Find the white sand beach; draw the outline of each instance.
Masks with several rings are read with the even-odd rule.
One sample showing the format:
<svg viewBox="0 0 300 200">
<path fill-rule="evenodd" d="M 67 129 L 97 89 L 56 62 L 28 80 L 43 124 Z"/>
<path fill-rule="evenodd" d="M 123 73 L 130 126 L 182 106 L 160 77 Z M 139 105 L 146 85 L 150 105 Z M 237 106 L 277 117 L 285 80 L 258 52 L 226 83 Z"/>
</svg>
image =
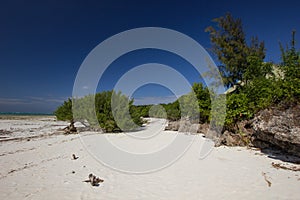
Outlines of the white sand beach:
<svg viewBox="0 0 300 200">
<path fill-rule="evenodd" d="M 99 142 L 105 137 L 122 150 L 129 152 L 149 153 L 163 148 L 174 140 L 178 133 L 170 131 L 162 131 L 165 122 L 161 120 L 152 120 L 145 130 L 128 135 L 124 134 L 101 134 L 90 132 L 81 132 L 80 134 L 64 135 L 58 130 L 66 126 L 67 122 L 59 122 L 50 117 L 44 118 L 0 120 L 1 139 L 0 146 L 0 199 L 85 199 L 89 200 L 96 199 L 131 199 L 150 199 L 176 199 L 180 200 L 187 199 L 191 200 L 210 199 L 300 199 L 300 171 L 295 171 L 275 168 L 272 163 L 279 164 L 299 170 L 300 165 L 286 163 L 277 159 L 271 158 L 257 150 L 240 147 L 222 147 L 214 148 L 208 156 L 203 159 L 199 159 L 201 147 L 208 141 L 203 138 L 201 134 L 197 135 L 191 146 L 178 160 L 168 167 L 153 172 L 138 174 L 120 172 L 102 164 L 96 155 L 98 151 L 104 151 Z M 84 181 L 91 172 L 105 181 L 98 186 L 92 186 Z M 182 134 L 182 138 L 188 139 L 195 136 Z M 74 153 L 78 159 L 71 159 Z M 110 152 L 103 152 L 113 157 Z"/>
</svg>

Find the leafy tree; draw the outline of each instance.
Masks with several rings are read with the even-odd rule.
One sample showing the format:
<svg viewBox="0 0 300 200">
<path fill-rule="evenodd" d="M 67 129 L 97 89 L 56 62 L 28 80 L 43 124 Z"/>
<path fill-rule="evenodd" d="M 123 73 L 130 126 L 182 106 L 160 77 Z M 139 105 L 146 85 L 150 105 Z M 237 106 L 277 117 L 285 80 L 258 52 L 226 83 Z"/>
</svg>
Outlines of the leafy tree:
<svg viewBox="0 0 300 200">
<path fill-rule="evenodd" d="M 126 96 L 116 92 L 112 91 L 105 91 L 94 95 L 88 95 L 84 97 L 76 99 L 75 98 L 73 102 L 75 109 L 73 109 L 74 113 L 72 111 L 72 102 L 70 98 L 67 102 L 66 100 L 54 113 L 59 120 L 72 120 L 74 115 L 74 119 L 81 121 L 87 120 L 91 126 L 99 126 L 108 132 L 117 132 L 131 130 L 140 126 L 143 122 L 140 115 L 133 107 L 133 100 L 129 100 Z M 112 107 L 112 102 L 113 104 L 113 110 Z M 95 113 L 92 112 L 95 111 Z"/>
<path fill-rule="evenodd" d="M 64 101 L 63 105 L 59 106 L 54 112 L 55 117 L 56 116 L 58 120 L 67 120 L 71 121 L 73 120 L 72 107 L 72 100 L 70 98 L 66 101 Z"/>
<path fill-rule="evenodd" d="M 111 111 L 113 115 L 113 118 L 117 124 L 120 129 L 124 131 L 129 131 L 137 129 L 142 123 L 142 121 L 139 116 L 136 115 L 130 115 L 130 109 L 133 105 L 133 100 L 131 100 L 126 96 L 119 92 L 118 93 L 112 92 L 111 105 Z M 132 116 L 136 117 L 132 119 Z"/>
<path fill-rule="evenodd" d="M 255 72 L 260 73 L 257 69 L 252 69 L 253 65 L 249 65 L 249 59 L 256 59 L 256 62 L 262 62 L 265 56 L 265 52 L 264 43 L 258 41 L 257 37 L 253 38 L 249 47 L 246 42 L 245 34 L 242 27 L 242 23 L 240 19 L 234 19 L 231 14 L 227 13 L 224 17 L 217 18 L 212 21 L 217 22 L 217 27 L 215 28 L 211 26 L 205 30 L 210 33 L 210 38 L 213 45 L 213 52 L 217 55 L 218 59 L 223 65 L 219 66 L 223 79 L 224 84 L 228 87 L 235 85 L 240 81 L 246 83 L 254 77 L 251 72 Z M 255 65 L 258 67 L 261 65 Z M 248 58 L 251 56 L 253 58 Z"/>
<path fill-rule="evenodd" d="M 167 118 L 172 121 L 175 121 L 180 119 L 181 117 L 181 111 L 180 107 L 179 102 L 178 100 L 174 101 L 173 103 L 163 104 L 162 105 L 165 109 L 167 113 Z"/>
<path fill-rule="evenodd" d="M 84 122 L 84 121 L 88 121 L 90 125 L 91 126 L 95 127 L 98 126 L 98 121 L 96 117 L 95 117 L 97 113 L 95 113 L 95 102 L 96 104 L 97 100 L 95 100 L 95 95 L 88 95 L 81 98 L 74 98 L 72 103 L 73 103 L 72 109 L 73 113 L 74 120 Z"/>
<path fill-rule="evenodd" d="M 152 105 L 137 105 L 135 106 L 131 106 L 130 111 L 130 112 L 134 119 L 134 115 L 137 114 L 138 114 L 139 117 L 149 117 L 149 109 L 150 109 Z"/>
<path fill-rule="evenodd" d="M 209 119 L 211 108 L 211 95 L 209 89 L 206 87 L 201 83 L 194 83 L 192 88 L 197 98 L 199 109 L 200 118 L 200 122 L 204 123 L 209 121 Z"/>
<path fill-rule="evenodd" d="M 182 96 L 178 99 L 180 108 L 181 116 L 183 118 L 187 118 L 194 121 L 195 120 L 199 121 L 199 107 L 197 98 L 193 91 L 187 94 Z"/>
<path fill-rule="evenodd" d="M 232 93 L 234 94 L 230 94 L 227 98 L 227 103 L 226 101 L 227 106 L 226 115 L 225 126 L 235 126 L 238 121 L 252 117 L 252 113 L 253 114 L 249 108 L 249 99 L 248 99 L 246 94 L 242 93 L 238 94 Z"/>
<path fill-rule="evenodd" d="M 152 117 L 158 118 L 162 118 L 166 119 L 167 118 L 167 114 L 165 108 L 161 105 L 154 105 L 150 107 L 149 112 L 149 116 Z"/>
<path fill-rule="evenodd" d="M 285 50 L 282 45 L 280 43 L 280 47 L 282 55 L 282 61 L 281 66 L 280 66 L 284 73 L 284 79 L 282 82 L 282 87 L 284 90 L 285 96 L 288 100 L 292 101 L 296 101 L 300 99 L 300 50 L 296 51 L 295 31 L 292 31 L 292 36 L 291 45 L 289 48 L 288 44 Z"/>
<path fill-rule="evenodd" d="M 280 45 L 282 62 L 281 66 L 285 73 L 285 77 L 289 79 L 290 78 L 300 78 L 300 72 L 299 74 L 300 68 L 299 69 L 300 63 L 300 52 L 296 50 L 295 44 L 296 46 L 295 36 L 296 32 L 292 30 L 292 34 L 291 47 L 288 46 L 288 44 L 285 50 L 280 42 Z"/>
</svg>

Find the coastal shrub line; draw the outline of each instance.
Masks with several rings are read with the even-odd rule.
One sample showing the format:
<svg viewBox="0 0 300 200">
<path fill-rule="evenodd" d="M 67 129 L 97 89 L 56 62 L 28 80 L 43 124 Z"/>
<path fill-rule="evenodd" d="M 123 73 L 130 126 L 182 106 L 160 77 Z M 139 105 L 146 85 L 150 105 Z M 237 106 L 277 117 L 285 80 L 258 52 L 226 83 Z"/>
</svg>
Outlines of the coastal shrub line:
<svg viewBox="0 0 300 200">
<path fill-rule="evenodd" d="M 217 57 L 220 64 L 219 67 L 225 86 L 229 90 L 224 94 L 216 94 L 211 91 L 202 83 L 195 83 L 192 88 L 197 99 L 198 105 L 195 107 L 192 92 L 182 96 L 172 103 L 164 104 L 154 107 L 151 105 L 133 105 L 134 101 L 119 92 L 111 91 L 107 91 L 77 99 L 77 106 L 81 107 L 79 113 L 72 113 L 72 100 L 68 98 L 54 113 L 58 120 L 73 120 L 73 115 L 82 120 L 88 120 L 91 125 L 98 124 L 106 131 L 111 132 L 118 132 L 124 130 L 130 130 L 143 124 L 142 117 L 161 117 L 166 118 L 172 121 L 178 120 L 183 117 L 187 117 L 191 119 L 196 118 L 198 114 L 200 118 L 199 123 L 209 123 L 212 117 L 211 108 L 211 97 L 218 99 L 218 95 L 226 95 L 226 113 L 224 130 L 234 130 L 239 121 L 252 119 L 258 111 L 275 105 L 292 104 L 296 104 L 300 102 L 300 51 L 296 49 L 295 31 L 292 32 L 292 38 L 290 43 L 285 49 L 281 43 L 279 45 L 281 52 L 281 63 L 264 62 L 266 50 L 264 46 L 264 42 L 259 41 L 257 37 L 252 37 L 249 44 L 244 33 L 241 20 L 233 18 L 229 13 L 224 16 L 213 20 L 217 25 L 211 26 L 206 29 L 210 36 L 214 52 Z M 96 122 L 89 118 L 92 106 L 95 106 L 97 120 Z M 118 115 L 114 116 L 113 114 L 116 110 L 111 110 L 111 96 L 117 97 L 112 99 L 114 99 Z M 91 99 L 95 99 L 95 104 L 91 105 Z M 129 116 L 126 112 L 123 108 L 129 109 Z M 197 106 L 199 110 L 194 110 Z M 214 103 L 218 104 L 218 100 Z"/>
</svg>

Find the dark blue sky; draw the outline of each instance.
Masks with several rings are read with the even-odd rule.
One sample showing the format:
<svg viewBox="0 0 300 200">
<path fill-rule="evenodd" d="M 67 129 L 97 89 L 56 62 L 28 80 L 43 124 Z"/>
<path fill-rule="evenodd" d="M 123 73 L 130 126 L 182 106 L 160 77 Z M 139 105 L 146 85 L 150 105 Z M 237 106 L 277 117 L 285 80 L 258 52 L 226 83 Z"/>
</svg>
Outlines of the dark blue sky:
<svg viewBox="0 0 300 200">
<path fill-rule="evenodd" d="M 91 50 L 104 40 L 120 32 L 130 29 L 147 26 L 170 28 L 190 36 L 208 50 L 211 47 L 208 34 L 204 30 L 207 26 L 212 25 L 212 19 L 223 15 L 230 11 L 234 17 L 241 18 L 247 38 L 256 35 L 265 42 L 267 53 L 266 61 L 280 62 L 279 40 L 284 44 L 290 41 L 292 29 L 300 31 L 300 4 L 297 0 L 273 1 L 254 0 L 250 1 L 229 0 L 225 1 L 221 0 L 175 1 L 145 1 L 141 0 L 131 1 L 112 0 L 98 1 L 51 0 L 47 1 L 17 0 L 8 0 L 0 2 L 0 58 L 1 74 L 0 83 L 1 87 L 0 94 L 0 112 L 51 112 L 64 100 L 71 96 L 76 74 L 82 62 Z M 115 81 L 132 66 L 150 62 L 162 63 L 172 66 L 186 76 L 191 83 L 200 81 L 199 75 L 193 71 L 185 61 L 169 53 L 156 50 L 146 51 L 141 50 L 122 56 L 112 64 L 110 71 L 108 69 L 105 84 L 100 86 L 99 89 L 111 89 Z M 156 86 L 145 86 L 137 91 L 135 96 L 139 102 L 142 98 L 150 103 L 156 98 L 164 102 L 170 97 L 171 92 Z M 296 40 L 300 42 L 300 33 L 296 33 Z"/>
</svg>

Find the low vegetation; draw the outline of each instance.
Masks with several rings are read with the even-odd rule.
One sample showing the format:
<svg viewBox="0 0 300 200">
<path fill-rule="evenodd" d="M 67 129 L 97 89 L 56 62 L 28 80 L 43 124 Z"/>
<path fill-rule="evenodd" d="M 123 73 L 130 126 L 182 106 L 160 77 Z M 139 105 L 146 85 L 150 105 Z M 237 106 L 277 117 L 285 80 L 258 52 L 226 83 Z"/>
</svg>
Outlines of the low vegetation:
<svg viewBox="0 0 300 200">
<path fill-rule="evenodd" d="M 54 113 L 58 120 L 72 120 L 83 121 L 87 120 L 92 127 L 99 126 L 104 130 L 108 132 L 119 132 L 123 130 L 129 131 L 135 129 L 143 123 L 140 110 L 138 107 L 133 106 L 133 100 L 131 100 L 126 96 L 120 93 L 116 93 L 115 91 L 105 91 L 94 95 L 90 95 L 80 98 L 71 100 L 70 98 L 62 104 Z M 112 104 L 115 105 L 112 110 Z M 72 104 L 74 105 L 72 110 Z"/>
<path fill-rule="evenodd" d="M 264 62 L 265 52 L 264 43 L 258 41 L 257 37 L 252 38 L 250 45 L 247 45 L 245 35 L 242 28 L 241 20 L 235 19 L 229 14 L 214 20 L 217 24 L 217 27 L 210 27 L 206 29 L 210 34 L 211 41 L 213 44 L 213 49 L 222 64 L 219 66 L 224 82 L 227 87 L 235 87 L 236 89 L 231 92 L 227 93 L 226 102 L 227 109 L 224 129 L 232 129 L 238 121 L 250 119 L 259 111 L 274 105 L 283 104 L 291 104 L 299 102 L 300 96 L 300 50 L 296 51 L 295 40 L 295 31 L 292 32 L 292 37 L 291 44 L 284 49 L 280 43 L 281 55 L 282 62 L 277 64 Z"/>
</svg>

